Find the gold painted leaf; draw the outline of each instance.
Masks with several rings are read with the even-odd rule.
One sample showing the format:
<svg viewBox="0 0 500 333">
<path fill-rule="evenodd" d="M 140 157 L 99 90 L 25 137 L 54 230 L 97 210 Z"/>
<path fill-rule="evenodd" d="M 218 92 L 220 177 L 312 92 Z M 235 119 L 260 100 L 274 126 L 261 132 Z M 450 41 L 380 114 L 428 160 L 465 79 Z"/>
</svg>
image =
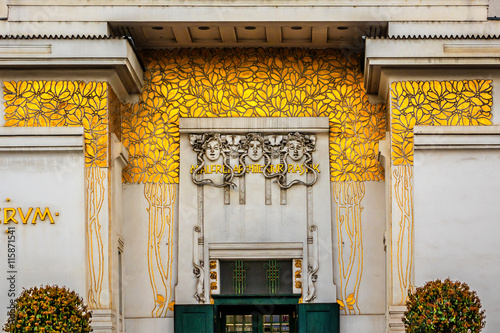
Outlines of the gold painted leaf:
<svg viewBox="0 0 500 333">
<path fill-rule="evenodd" d="M 160 304 L 161 304 L 165 303 L 165 299 L 164 296 L 163 296 L 159 294 L 157 294 L 156 302 Z"/>
</svg>

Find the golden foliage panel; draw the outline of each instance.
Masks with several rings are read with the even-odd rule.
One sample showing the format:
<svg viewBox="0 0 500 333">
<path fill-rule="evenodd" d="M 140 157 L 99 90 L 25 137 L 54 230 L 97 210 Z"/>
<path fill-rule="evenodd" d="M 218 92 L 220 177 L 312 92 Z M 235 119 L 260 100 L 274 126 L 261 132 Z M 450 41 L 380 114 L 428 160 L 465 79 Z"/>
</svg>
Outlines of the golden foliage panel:
<svg viewBox="0 0 500 333">
<path fill-rule="evenodd" d="M 114 92 L 111 86 L 108 84 L 108 103 L 109 125 L 109 133 L 114 133 L 121 142 L 121 120 L 122 104 L 120 100 Z"/>
<path fill-rule="evenodd" d="M 85 131 L 86 166 L 107 167 L 107 159 L 108 127 L 107 107 L 108 86 L 106 82 L 58 81 L 4 81 L 5 126 L 22 127 L 48 127 L 71 126 L 83 126 Z"/>
<path fill-rule="evenodd" d="M 408 81 L 391 83 L 391 104 L 392 158 L 394 165 L 413 165 L 413 129 L 415 125 L 491 125 L 492 89 L 491 80 L 465 80 L 461 81 Z"/>
<path fill-rule="evenodd" d="M 122 127 L 123 141 L 130 154 L 130 163 L 124 173 L 124 181 L 138 183 L 153 182 L 178 183 L 179 148 L 178 117 L 329 117 L 331 130 L 330 141 L 332 180 L 338 181 L 353 180 L 358 181 L 383 179 L 382 169 L 376 159 L 378 142 L 385 134 L 385 110 L 383 105 L 370 105 L 362 83 L 362 74 L 359 67 L 359 54 L 336 50 L 260 49 L 183 49 L 163 51 L 150 51 L 144 54 L 147 64 L 144 86 L 139 103 L 125 106 Z"/>
</svg>

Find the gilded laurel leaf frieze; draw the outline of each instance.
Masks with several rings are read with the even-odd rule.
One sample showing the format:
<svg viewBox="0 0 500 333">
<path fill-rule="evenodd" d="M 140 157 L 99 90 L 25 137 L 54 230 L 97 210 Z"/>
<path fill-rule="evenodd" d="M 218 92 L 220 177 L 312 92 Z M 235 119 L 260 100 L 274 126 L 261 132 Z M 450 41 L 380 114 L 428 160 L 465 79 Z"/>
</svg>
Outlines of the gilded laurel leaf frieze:
<svg viewBox="0 0 500 333">
<path fill-rule="evenodd" d="M 276 49 L 179 49 L 166 51 L 150 51 L 144 54 L 147 64 L 144 86 L 139 103 L 125 106 L 122 123 L 123 141 L 130 154 L 130 163 L 124 173 L 124 181 L 136 183 L 158 182 L 163 183 L 178 183 L 179 150 L 178 117 L 306 117 L 325 116 L 330 118 L 330 132 L 331 178 L 335 181 L 358 180 L 383 180 L 382 168 L 377 160 L 378 142 L 385 135 L 385 109 L 383 105 L 373 105 L 369 103 L 362 82 L 362 75 L 357 54 L 334 50 Z"/>
<path fill-rule="evenodd" d="M 108 130 L 108 121 L 107 117 L 108 109 L 108 86 L 106 82 L 58 81 L 4 81 L 5 126 L 20 127 L 48 127 L 71 126 L 83 126 L 85 130 L 85 159 L 87 167 L 107 167 Z"/>
<path fill-rule="evenodd" d="M 115 134 L 117 138 L 121 141 L 121 136 L 122 104 L 121 102 L 113 90 L 111 86 L 108 85 L 108 103 L 109 125 L 109 133 Z"/>
<path fill-rule="evenodd" d="M 391 104 L 392 158 L 394 165 L 413 165 L 413 129 L 415 125 L 446 125 L 451 126 L 466 125 L 491 125 L 492 89 L 491 80 L 466 80 L 462 81 L 408 81 L 391 83 Z"/>
</svg>

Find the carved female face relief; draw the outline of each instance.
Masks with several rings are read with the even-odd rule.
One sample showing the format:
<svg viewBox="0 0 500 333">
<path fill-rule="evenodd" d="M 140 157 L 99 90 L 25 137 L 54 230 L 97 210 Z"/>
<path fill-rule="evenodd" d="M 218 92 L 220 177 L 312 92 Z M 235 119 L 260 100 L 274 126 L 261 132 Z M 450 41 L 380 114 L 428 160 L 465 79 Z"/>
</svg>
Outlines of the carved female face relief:
<svg viewBox="0 0 500 333">
<path fill-rule="evenodd" d="M 288 153 L 291 159 L 295 161 L 297 161 L 301 159 L 304 155 L 304 148 L 303 144 L 299 141 L 295 140 L 290 140 L 287 145 L 288 147 Z"/>
<path fill-rule="evenodd" d="M 215 139 L 212 139 L 207 143 L 205 151 L 205 155 L 209 161 L 216 161 L 220 156 L 221 150 L 221 146 L 219 141 Z"/>
<path fill-rule="evenodd" d="M 249 142 L 248 147 L 248 156 L 251 160 L 255 162 L 261 159 L 263 155 L 263 147 L 261 142 L 257 140 L 253 140 Z"/>
</svg>

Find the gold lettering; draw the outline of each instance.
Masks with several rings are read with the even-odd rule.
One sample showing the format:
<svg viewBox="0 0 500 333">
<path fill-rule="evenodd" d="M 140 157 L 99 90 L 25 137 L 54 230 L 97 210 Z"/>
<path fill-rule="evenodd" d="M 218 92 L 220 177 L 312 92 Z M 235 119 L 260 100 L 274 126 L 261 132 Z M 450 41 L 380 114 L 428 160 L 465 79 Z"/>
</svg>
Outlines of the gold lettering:
<svg viewBox="0 0 500 333">
<path fill-rule="evenodd" d="M 288 164 L 288 168 L 287 172 L 290 173 L 294 173 L 295 171 L 294 172 L 294 167 L 291 163 L 289 166 Z"/>
<path fill-rule="evenodd" d="M 34 208 L 30 207 L 26 216 L 24 216 L 24 215 L 21 208 L 17 208 L 23 224 L 27 224 L 29 218 Z"/>
<path fill-rule="evenodd" d="M 278 168 L 279 167 L 278 171 L 283 172 L 285 171 L 284 166 L 284 164 L 278 164 Z"/>
<path fill-rule="evenodd" d="M 218 173 L 223 173 L 222 168 L 222 166 L 220 165 L 216 165 L 216 169 L 215 172 Z"/>
<path fill-rule="evenodd" d="M 313 164 L 312 168 L 314 169 L 312 170 L 316 170 L 319 174 L 320 173 L 319 166 L 319 164 Z"/>
<path fill-rule="evenodd" d="M 37 217 L 40 217 L 40 220 L 43 221 L 45 220 L 48 215 L 51 224 L 54 224 L 54 221 L 52 216 L 48 207 L 46 207 L 43 213 L 43 215 L 39 207 L 37 207 L 35 211 L 34 218 L 33 216 L 32 224 L 36 224 L 36 221 Z"/>
<path fill-rule="evenodd" d="M 8 224 L 10 220 L 17 224 L 18 222 L 14 217 L 16 214 L 16 209 L 14 208 L 4 208 L 4 224 Z M 11 212 L 10 216 L 8 216 L 8 212 Z"/>
<path fill-rule="evenodd" d="M 195 165 L 192 165 L 190 171 L 191 175 L 193 173 L 196 168 Z"/>
<path fill-rule="evenodd" d="M 303 175 L 305 171 L 306 170 L 307 170 L 303 164 L 299 165 L 298 166 L 300 170 L 298 171 L 300 171 L 300 175 Z"/>
<path fill-rule="evenodd" d="M 263 166 L 259 164 L 258 166 L 257 164 L 257 171 L 258 173 L 262 173 L 262 168 Z"/>
</svg>

